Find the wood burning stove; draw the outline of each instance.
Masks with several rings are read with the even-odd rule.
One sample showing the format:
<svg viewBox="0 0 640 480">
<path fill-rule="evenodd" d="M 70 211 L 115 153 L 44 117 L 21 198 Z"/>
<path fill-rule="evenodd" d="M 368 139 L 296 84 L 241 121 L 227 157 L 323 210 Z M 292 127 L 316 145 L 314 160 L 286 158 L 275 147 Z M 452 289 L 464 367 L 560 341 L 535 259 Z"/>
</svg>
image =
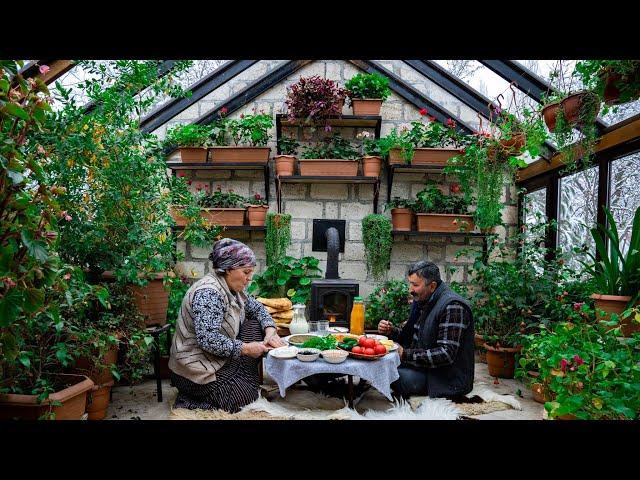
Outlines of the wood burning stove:
<svg viewBox="0 0 640 480">
<path fill-rule="evenodd" d="M 349 327 L 351 310 L 353 305 L 353 298 L 359 295 L 359 284 L 353 280 L 340 279 L 338 272 L 338 258 L 339 252 L 344 252 L 345 220 L 323 220 L 313 219 L 313 228 L 312 251 L 327 251 L 327 263 L 325 279 L 311 281 L 311 297 L 310 320 L 315 321 L 326 319 L 330 322 L 329 327 Z"/>
</svg>

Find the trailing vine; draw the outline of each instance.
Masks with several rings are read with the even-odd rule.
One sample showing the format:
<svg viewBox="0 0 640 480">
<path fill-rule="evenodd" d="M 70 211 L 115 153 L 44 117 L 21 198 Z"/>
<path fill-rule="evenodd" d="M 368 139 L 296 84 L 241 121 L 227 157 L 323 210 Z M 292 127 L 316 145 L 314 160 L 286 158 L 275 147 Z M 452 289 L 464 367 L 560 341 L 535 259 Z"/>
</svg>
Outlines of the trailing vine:
<svg viewBox="0 0 640 480">
<path fill-rule="evenodd" d="M 266 261 L 268 267 L 282 260 L 286 255 L 287 248 L 291 243 L 291 215 L 287 214 L 268 212 L 266 218 L 265 226 L 266 226 L 265 243 Z"/>
<path fill-rule="evenodd" d="M 376 214 L 370 214 L 362 219 L 362 233 L 365 250 L 365 259 L 367 268 L 367 272 L 371 274 L 376 281 L 384 279 L 389 268 L 393 240 L 392 237 L 392 225 L 390 219 L 384 215 Z"/>
</svg>

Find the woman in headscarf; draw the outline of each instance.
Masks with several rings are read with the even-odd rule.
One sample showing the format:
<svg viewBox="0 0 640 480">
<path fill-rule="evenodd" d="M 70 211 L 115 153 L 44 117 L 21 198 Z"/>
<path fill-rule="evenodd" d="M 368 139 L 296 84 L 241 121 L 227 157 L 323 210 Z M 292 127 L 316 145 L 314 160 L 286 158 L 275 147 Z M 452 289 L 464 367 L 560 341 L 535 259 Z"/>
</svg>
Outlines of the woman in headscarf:
<svg viewBox="0 0 640 480">
<path fill-rule="evenodd" d="M 186 293 L 181 305 L 171 349 L 169 365 L 172 383 L 179 391 L 175 404 L 175 408 L 202 409 L 220 409 L 234 413 L 258 398 L 259 384 L 258 364 L 261 356 L 270 349 L 285 345 L 277 334 L 275 324 L 263 305 L 243 291 L 251 280 L 256 263 L 254 252 L 247 245 L 235 240 L 226 238 L 216 242 L 209 257 L 212 263 L 213 270 L 191 286 Z"/>
</svg>

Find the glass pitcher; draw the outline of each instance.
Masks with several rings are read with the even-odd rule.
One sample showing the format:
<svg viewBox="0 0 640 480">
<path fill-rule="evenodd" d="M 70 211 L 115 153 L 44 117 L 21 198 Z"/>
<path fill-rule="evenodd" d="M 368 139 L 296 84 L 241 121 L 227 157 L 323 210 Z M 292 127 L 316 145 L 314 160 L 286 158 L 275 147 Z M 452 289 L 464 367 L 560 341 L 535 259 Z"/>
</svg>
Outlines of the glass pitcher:
<svg viewBox="0 0 640 480">
<path fill-rule="evenodd" d="M 304 304 L 295 304 L 293 306 L 294 314 L 291 322 L 289 325 L 289 330 L 292 335 L 308 333 L 309 331 L 309 326 L 306 319 L 305 314 L 305 308 L 306 308 Z"/>
</svg>

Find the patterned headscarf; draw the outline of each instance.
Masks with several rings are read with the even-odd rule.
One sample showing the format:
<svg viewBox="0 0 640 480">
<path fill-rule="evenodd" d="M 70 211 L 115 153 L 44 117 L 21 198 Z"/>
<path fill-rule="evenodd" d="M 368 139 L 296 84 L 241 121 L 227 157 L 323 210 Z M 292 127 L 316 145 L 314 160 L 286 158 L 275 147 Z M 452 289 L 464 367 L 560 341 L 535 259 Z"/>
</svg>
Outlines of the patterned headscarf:
<svg viewBox="0 0 640 480">
<path fill-rule="evenodd" d="M 236 240 L 228 238 L 224 238 L 216 242 L 213 246 L 213 250 L 208 258 L 212 261 L 214 270 L 218 273 L 224 273 L 229 270 L 243 267 L 256 265 L 256 258 L 254 252 L 245 244 Z"/>
</svg>

